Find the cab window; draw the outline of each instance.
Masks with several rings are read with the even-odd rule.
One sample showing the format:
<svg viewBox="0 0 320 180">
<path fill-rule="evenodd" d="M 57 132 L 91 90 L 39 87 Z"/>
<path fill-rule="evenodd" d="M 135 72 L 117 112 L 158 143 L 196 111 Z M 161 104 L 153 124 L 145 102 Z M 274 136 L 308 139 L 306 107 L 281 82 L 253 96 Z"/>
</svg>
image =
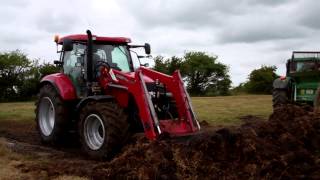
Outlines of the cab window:
<svg viewBox="0 0 320 180">
<path fill-rule="evenodd" d="M 73 46 L 73 50 L 71 51 L 65 51 L 63 57 L 63 70 L 65 74 L 69 77 L 76 89 L 78 97 L 81 97 L 83 94 L 82 86 L 84 86 L 84 80 L 83 80 L 81 71 L 84 63 L 85 48 L 87 48 L 84 45 L 80 44 L 74 44 Z"/>
<path fill-rule="evenodd" d="M 130 59 L 130 55 L 128 51 L 125 46 L 119 45 L 102 45 L 98 44 L 93 46 L 93 60 L 94 64 L 98 62 L 99 61 L 103 61 L 108 62 L 111 67 L 112 68 L 123 71 L 124 72 L 130 72 L 131 70 Z"/>
<path fill-rule="evenodd" d="M 81 44 L 75 44 L 73 45 L 73 49 L 72 51 L 68 51 L 64 52 L 63 61 L 63 65 L 64 73 L 66 74 L 70 74 L 76 66 L 78 64 L 84 62 L 82 62 L 84 58 L 85 46 Z"/>
<path fill-rule="evenodd" d="M 310 62 L 311 61 L 307 62 L 297 62 L 296 65 L 296 70 L 297 72 L 310 71 L 316 70 L 316 63 L 314 62 Z"/>
<path fill-rule="evenodd" d="M 119 68 L 123 71 L 128 72 L 130 71 L 127 55 L 126 51 L 123 46 L 118 46 L 114 48 L 111 53 L 112 57 L 112 63 L 116 63 Z"/>
</svg>

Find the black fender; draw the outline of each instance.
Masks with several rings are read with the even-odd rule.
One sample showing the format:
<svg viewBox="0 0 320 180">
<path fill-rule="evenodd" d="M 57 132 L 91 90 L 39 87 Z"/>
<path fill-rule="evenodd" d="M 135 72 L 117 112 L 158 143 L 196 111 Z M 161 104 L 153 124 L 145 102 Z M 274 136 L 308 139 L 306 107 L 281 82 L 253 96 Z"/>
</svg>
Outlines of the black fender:
<svg viewBox="0 0 320 180">
<path fill-rule="evenodd" d="M 289 82 L 287 78 L 286 79 L 278 78 L 274 80 L 273 85 L 273 89 L 283 90 L 287 90 L 289 85 Z"/>
<path fill-rule="evenodd" d="M 76 112 L 79 112 L 83 106 L 89 102 L 94 101 L 102 102 L 106 102 L 110 101 L 109 102 L 114 100 L 114 97 L 109 95 L 97 95 L 93 96 L 89 96 L 82 99 L 76 106 Z"/>
</svg>

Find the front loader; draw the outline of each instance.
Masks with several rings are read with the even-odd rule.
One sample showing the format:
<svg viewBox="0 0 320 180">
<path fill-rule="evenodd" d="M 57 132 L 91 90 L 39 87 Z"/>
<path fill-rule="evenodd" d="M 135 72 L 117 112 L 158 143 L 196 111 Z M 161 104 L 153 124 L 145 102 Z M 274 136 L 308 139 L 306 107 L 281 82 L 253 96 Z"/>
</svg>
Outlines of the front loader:
<svg viewBox="0 0 320 180">
<path fill-rule="evenodd" d="M 142 66 L 135 69 L 130 51 L 134 48 L 144 48 L 146 54 L 150 54 L 150 45 L 131 45 L 130 38 L 116 37 L 103 37 L 92 35 L 88 29 L 87 34 L 71 35 L 60 38 L 56 36 L 55 41 L 58 47 L 63 47 L 59 51 L 61 60 L 55 61 L 56 65 L 61 67 L 61 72 L 45 76 L 40 82 L 39 97 L 36 103 L 36 121 L 41 140 L 46 143 L 57 143 L 68 136 L 69 131 L 78 131 L 83 150 L 93 158 L 110 158 L 126 141 L 132 132 L 143 132 L 148 139 L 155 140 L 165 134 L 171 136 L 182 136 L 191 135 L 200 130 L 200 125 L 192 108 L 191 101 L 178 70 L 170 76 Z"/>
</svg>

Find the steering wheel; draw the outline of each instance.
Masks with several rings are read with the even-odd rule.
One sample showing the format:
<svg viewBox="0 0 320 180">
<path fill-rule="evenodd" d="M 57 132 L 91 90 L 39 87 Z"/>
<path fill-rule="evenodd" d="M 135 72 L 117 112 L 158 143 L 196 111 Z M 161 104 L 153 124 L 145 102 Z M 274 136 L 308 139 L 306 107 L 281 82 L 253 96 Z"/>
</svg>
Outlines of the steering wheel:
<svg viewBox="0 0 320 180">
<path fill-rule="evenodd" d="M 96 66 L 95 65 L 96 69 L 100 66 L 106 67 L 108 69 L 112 68 L 111 67 L 108 62 L 102 61 L 97 61 Z"/>
<path fill-rule="evenodd" d="M 101 74 L 100 69 L 99 67 L 104 67 L 109 70 L 110 70 L 111 67 L 110 66 L 108 62 L 102 61 L 97 61 L 96 65 L 95 66 L 95 73 L 96 77 L 98 77 L 101 75 L 100 72 Z"/>
</svg>

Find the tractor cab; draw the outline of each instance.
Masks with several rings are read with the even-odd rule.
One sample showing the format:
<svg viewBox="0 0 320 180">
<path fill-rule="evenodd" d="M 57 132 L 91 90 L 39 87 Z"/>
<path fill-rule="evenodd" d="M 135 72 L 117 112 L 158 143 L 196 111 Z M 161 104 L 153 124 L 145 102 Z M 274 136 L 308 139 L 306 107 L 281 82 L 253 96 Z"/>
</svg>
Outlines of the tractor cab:
<svg viewBox="0 0 320 180">
<path fill-rule="evenodd" d="M 320 70 L 320 52 L 306 52 L 296 51 L 292 53 L 292 58 L 288 60 L 287 65 L 287 75 L 298 73 L 306 75 L 309 75 L 304 73 L 308 72 L 319 72 Z"/>
<path fill-rule="evenodd" d="M 279 78 L 274 81 L 273 85 L 274 89 L 273 93 L 273 97 L 274 107 L 278 104 L 283 104 L 289 102 L 300 104 L 306 103 L 314 106 L 319 86 L 320 78 L 320 52 L 316 51 L 294 51 L 292 54 L 291 59 L 288 60 L 286 65 L 287 69 L 286 76 L 285 78 Z"/>
<path fill-rule="evenodd" d="M 293 93 L 293 101 L 296 102 L 307 103 L 312 105 L 315 97 L 320 80 L 320 52 L 295 51 L 294 51 L 291 58 L 288 62 L 288 69 L 287 76 L 291 81 Z"/>
<path fill-rule="evenodd" d="M 92 36 L 94 42 L 92 45 L 92 60 L 90 64 L 87 64 L 87 59 L 88 47 L 87 42 L 88 40 L 87 35 L 78 34 L 80 35 L 71 35 L 60 38 L 57 36 L 55 36 L 55 41 L 57 45 L 62 47 L 58 51 L 60 54 L 60 60 L 54 63 L 62 67 L 63 73 L 67 75 L 71 80 L 75 86 L 78 98 L 86 97 L 86 82 L 88 78 L 91 79 L 100 76 L 100 73 L 95 66 L 98 64 L 107 64 L 112 69 L 120 71 L 126 73 L 134 71 L 134 64 L 132 60 L 130 52 L 130 48 L 145 47 L 146 53 L 150 53 L 150 45 L 146 43 L 144 46 L 131 46 L 127 44 L 131 42 L 130 38 L 118 37 L 104 37 Z"/>
</svg>

